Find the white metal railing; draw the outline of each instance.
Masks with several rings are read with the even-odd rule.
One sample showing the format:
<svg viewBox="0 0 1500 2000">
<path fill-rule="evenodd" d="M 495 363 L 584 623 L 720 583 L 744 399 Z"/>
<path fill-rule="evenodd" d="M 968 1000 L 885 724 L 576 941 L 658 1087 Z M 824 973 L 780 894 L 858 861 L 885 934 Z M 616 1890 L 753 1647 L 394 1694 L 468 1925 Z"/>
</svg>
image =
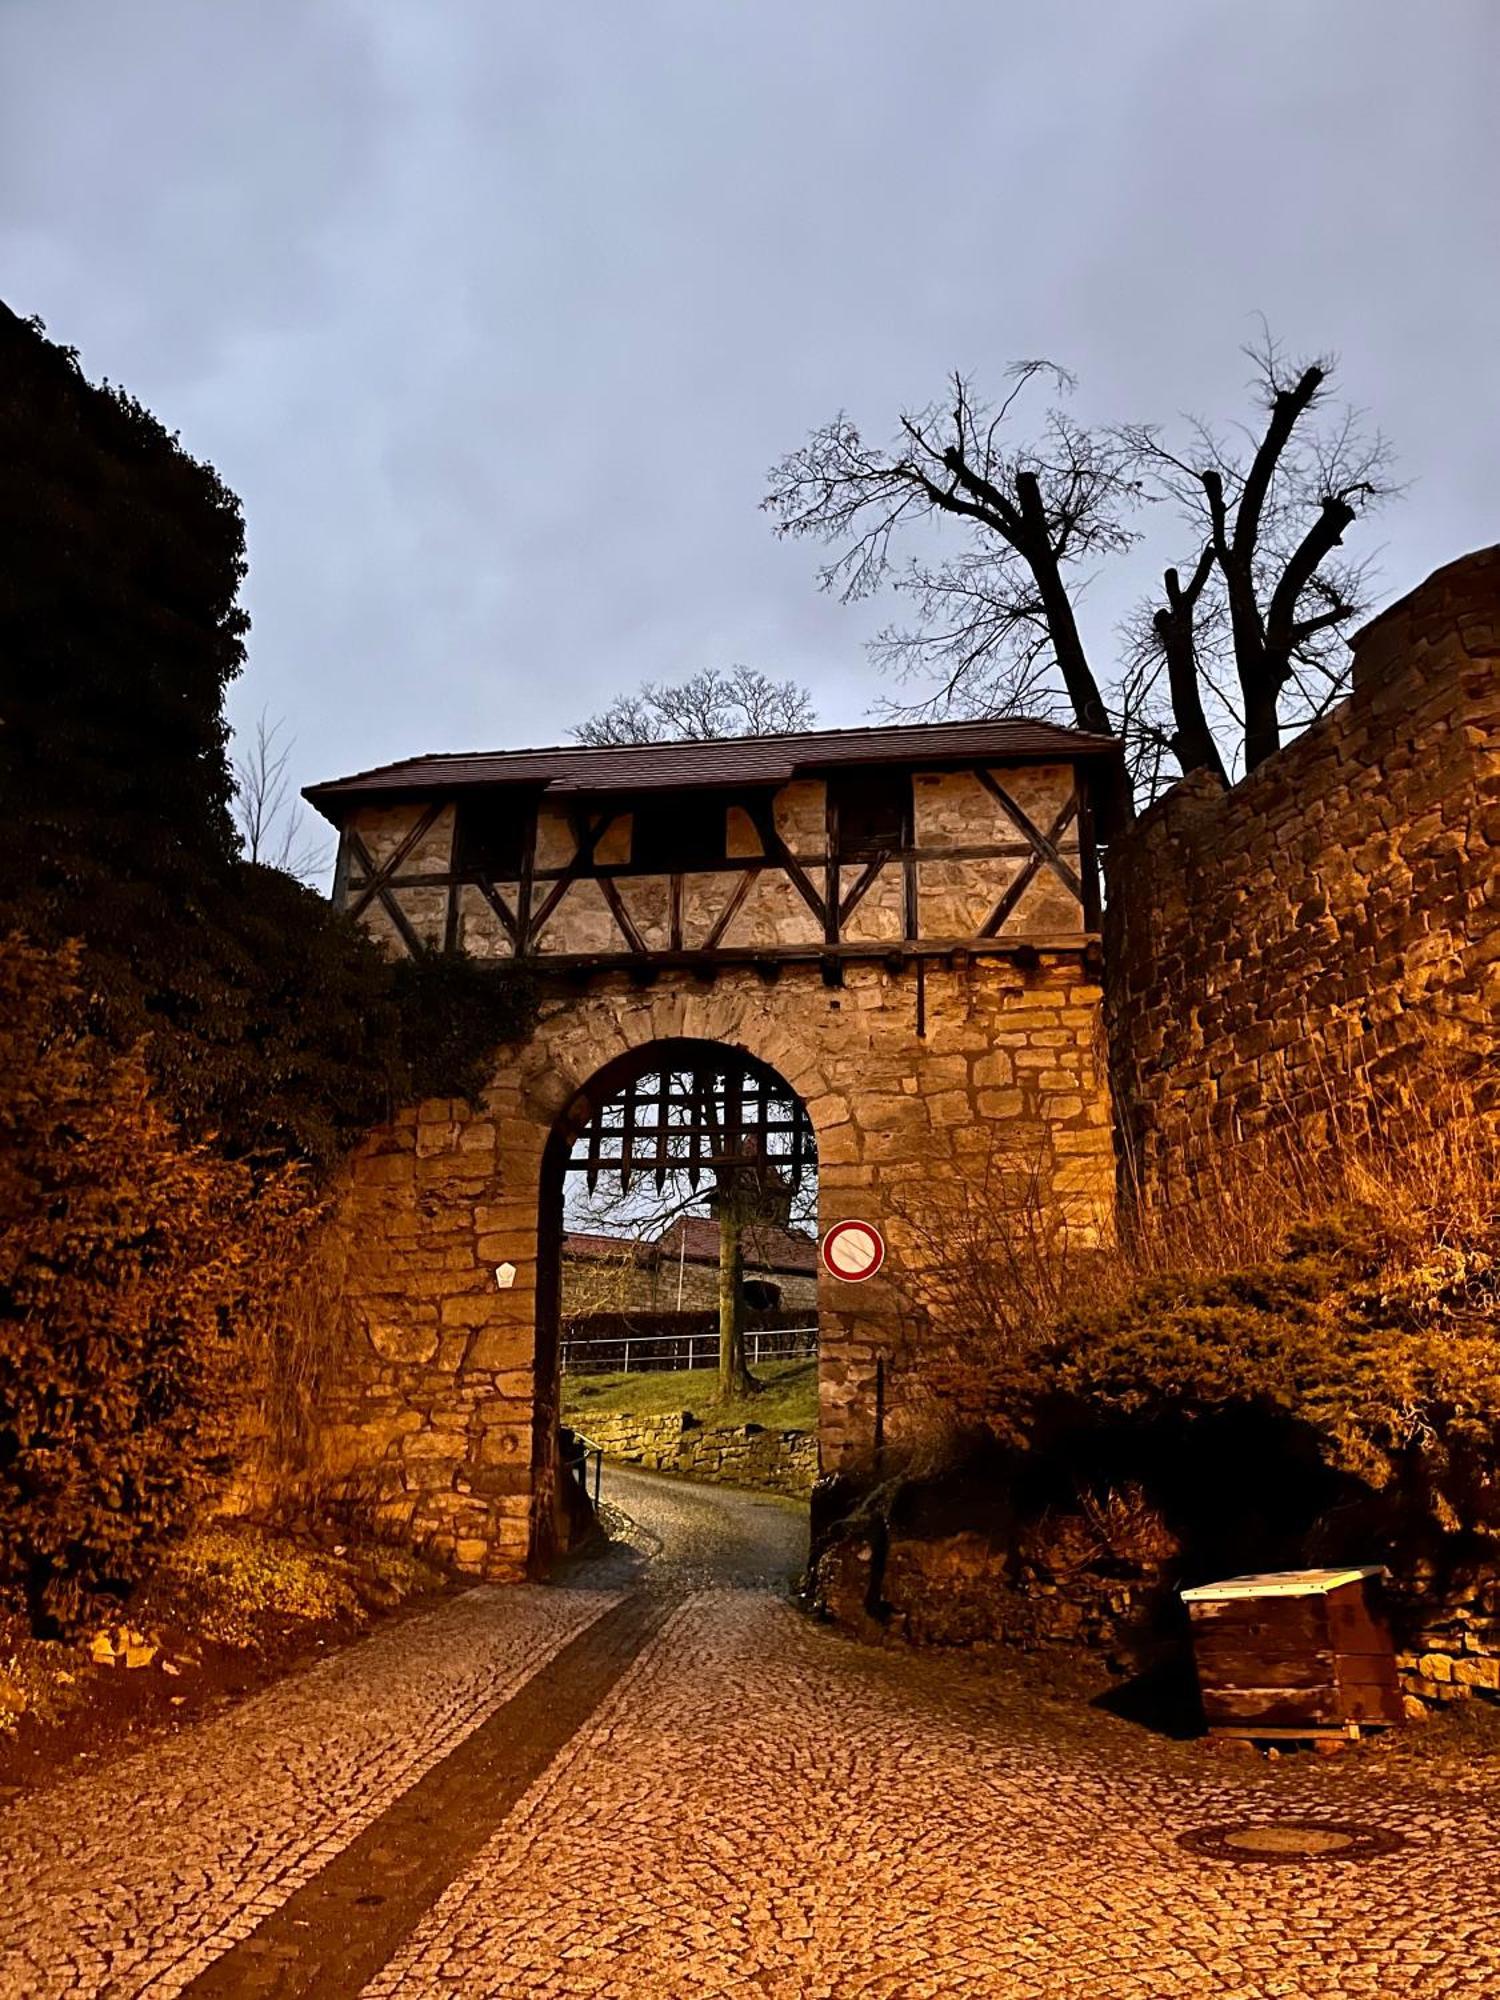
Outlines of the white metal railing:
<svg viewBox="0 0 1500 2000">
<path fill-rule="evenodd" d="M 715 1365 L 719 1351 L 719 1334 L 717 1328 L 699 1332 L 581 1337 L 564 1336 L 561 1343 L 561 1364 L 564 1373 L 607 1372 L 631 1372 L 633 1353 L 636 1368 L 645 1371 L 672 1371 Z M 816 1351 L 818 1328 L 813 1325 L 799 1328 L 747 1329 L 744 1336 L 747 1360 L 752 1367 L 763 1361 L 811 1357 Z M 610 1355 L 586 1353 L 585 1350 L 610 1349 Z"/>
</svg>

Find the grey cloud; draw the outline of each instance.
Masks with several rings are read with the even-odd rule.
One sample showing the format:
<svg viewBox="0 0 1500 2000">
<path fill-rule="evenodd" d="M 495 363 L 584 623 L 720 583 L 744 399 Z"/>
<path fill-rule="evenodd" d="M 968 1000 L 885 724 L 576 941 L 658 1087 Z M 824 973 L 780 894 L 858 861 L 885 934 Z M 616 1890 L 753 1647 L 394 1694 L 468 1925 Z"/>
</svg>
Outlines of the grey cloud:
<svg viewBox="0 0 1500 2000">
<path fill-rule="evenodd" d="M 1262 309 L 1294 345 L 1340 347 L 1346 388 L 1392 433 L 1414 491 L 1377 527 L 1392 592 L 1494 533 L 1497 162 L 1491 110 L 1497 17 L 1481 0 L 1412 9 L 1400 0 L 1046 7 L 765 0 L 754 6 L 580 0 L 568 8 L 174 0 L 12 0 L 0 23 L 0 291 L 137 393 L 243 495 L 251 540 L 252 661 L 234 711 L 288 716 L 301 780 L 428 748 L 555 739 L 619 685 L 740 659 L 812 682 L 828 721 L 855 721 L 881 694 L 860 649 L 888 607 L 842 608 L 816 593 L 812 551 L 775 542 L 757 506 L 768 463 L 841 405 L 879 433 L 956 365 L 994 374 L 1014 355 L 1046 351 L 1080 372 L 1085 410 L 1101 418 L 1237 413 L 1248 370 L 1236 351 Z M 1097 647 L 1172 548 L 1168 522 L 1153 520 L 1142 556 L 1095 581 L 1087 621 Z"/>
</svg>

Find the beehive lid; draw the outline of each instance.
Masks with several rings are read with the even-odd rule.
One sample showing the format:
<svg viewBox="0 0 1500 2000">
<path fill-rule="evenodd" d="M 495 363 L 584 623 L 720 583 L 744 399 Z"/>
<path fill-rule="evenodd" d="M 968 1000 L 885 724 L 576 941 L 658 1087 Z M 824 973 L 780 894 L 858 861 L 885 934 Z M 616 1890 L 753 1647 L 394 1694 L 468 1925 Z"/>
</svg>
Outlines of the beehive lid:
<svg viewBox="0 0 1500 2000">
<path fill-rule="evenodd" d="M 1246 1575 L 1182 1590 L 1180 1596 L 1187 1604 L 1221 1602 L 1249 1599 L 1319 1596 L 1349 1584 L 1389 1574 L 1381 1564 L 1354 1567 L 1314 1569 Z"/>
</svg>

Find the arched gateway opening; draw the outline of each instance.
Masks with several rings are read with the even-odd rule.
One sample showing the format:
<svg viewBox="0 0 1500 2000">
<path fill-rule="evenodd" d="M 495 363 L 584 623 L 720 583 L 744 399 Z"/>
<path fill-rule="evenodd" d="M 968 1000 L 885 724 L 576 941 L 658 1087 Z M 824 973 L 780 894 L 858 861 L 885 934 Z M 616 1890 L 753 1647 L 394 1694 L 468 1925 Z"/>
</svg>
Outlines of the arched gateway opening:
<svg viewBox="0 0 1500 2000">
<path fill-rule="evenodd" d="M 1035 1162 L 1035 1186 L 1078 1228 L 1106 1227 L 1114 1174 L 1107 1087 L 1099 1057 L 1098 886 L 1094 838 L 1123 782 L 1118 744 L 1040 722 L 986 721 L 752 739 L 419 758 L 316 788 L 308 795 L 341 831 L 335 898 L 392 953 L 451 952 L 524 969 L 540 1000 L 526 1040 L 497 1050 L 490 1083 L 477 1101 L 431 1100 L 402 1112 L 353 1157 L 337 1226 L 348 1253 L 339 1287 L 346 1334 L 322 1399 L 318 1475 L 332 1495 L 358 1498 L 389 1532 L 422 1543 L 463 1571 L 500 1580 L 538 1573 L 556 1544 L 558 1233 L 570 1159 L 600 1106 L 661 1067 L 663 1048 L 681 1048 L 774 1074 L 802 1105 L 816 1141 L 819 1227 L 860 1220 L 884 1233 L 888 1255 L 858 1283 L 817 1274 L 819 1464 L 856 1481 L 877 1462 L 892 1382 L 915 1410 L 935 1358 L 921 1310 L 932 1243 L 906 1224 L 914 1190 L 978 1188 L 997 1148 Z"/>
<path fill-rule="evenodd" d="M 746 1276 L 746 1268 L 792 1253 L 816 1282 L 817 1143 L 800 1094 L 768 1063 L 738 1046 L 676 1036 L 645 1043 L 606 1063 L 572 1097 L 554 1122 L 542 1156 L 537 1237 L 534 1488 L 541 1503 L 533 1534 L 533 1561 L 542 1565 L 571 1540 L 587 1517 L 587 1494 L 560 1457 L 563 1319 L 573 1301 L 565 1296 L 564 1242 L 585 1241 L 595 1254 L 617 1245 L 605 1292 L 619 1308 L 600 1321 L 637 1328 L 637 1368 L 674 1371 L 709 1360 L 723 1395 L 751 1399 L 760 1382 L 748 1360 L 765 1330 L 748 1331 L 770 1285 Z M 700 1345 L 701 1313 L 684 1308 L 684 1275 L 690 1223 L 713 1253 L 714 1336 Z M 628 1334 L 575 1345 L 570 1364 L 579 1369 L 629 1363 Z M 679 1260 L 674 1280 L 669 1264 L 664 1305 L 659 1252 L 664 1243 Z M 817 1354 L 815 1300 L 795 1316 L 815 1329 L 808 1346 Z"/>
</svg>

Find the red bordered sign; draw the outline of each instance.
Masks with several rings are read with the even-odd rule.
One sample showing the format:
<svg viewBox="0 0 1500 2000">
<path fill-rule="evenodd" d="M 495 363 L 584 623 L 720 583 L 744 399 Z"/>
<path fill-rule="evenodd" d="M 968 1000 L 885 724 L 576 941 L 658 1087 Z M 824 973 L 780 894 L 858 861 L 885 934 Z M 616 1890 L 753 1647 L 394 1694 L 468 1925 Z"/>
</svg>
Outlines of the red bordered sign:
<svg viewBox="0 0 1500 2000">
<path fill-rule="evenodd" d="M 874 1276 L 884 1263 L 886 1248 L 881 1232 L 873 1225 L 863 1220 L 848 1220 L 833 1225 L 822 1239 L 821 1254 L 823 1265 L 835 1277 L 847 1283 L 862 1282 Z"/>
</svg>

